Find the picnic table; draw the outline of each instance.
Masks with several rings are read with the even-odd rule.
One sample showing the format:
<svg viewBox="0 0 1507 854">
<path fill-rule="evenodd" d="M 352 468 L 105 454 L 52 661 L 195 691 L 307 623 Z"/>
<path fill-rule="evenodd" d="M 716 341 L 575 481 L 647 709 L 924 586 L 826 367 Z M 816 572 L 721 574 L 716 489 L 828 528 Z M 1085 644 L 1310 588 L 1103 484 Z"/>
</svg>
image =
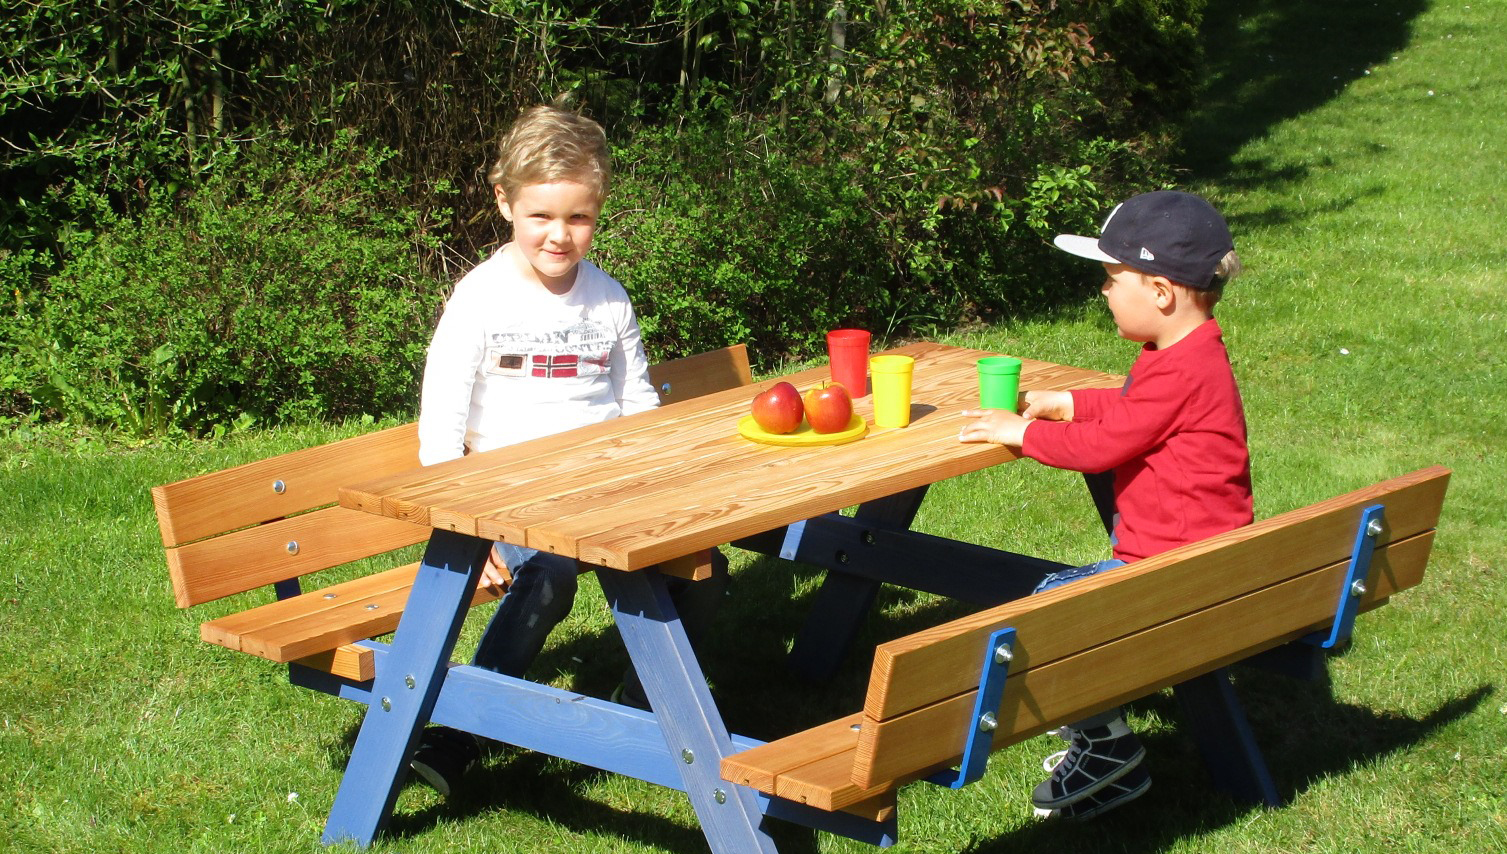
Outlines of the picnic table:
<svg viewBox="0 0 1507 854">
<path fill-rule="evenodd" d="M 344 487 L 338 492 L 341 506 L 433 529 L 397 631 L 369 688 L 369 704 L 326 826 L 325 840 L 369 844 L 391 814 L 411 751 L 425 723 L 433 722 L 686 791 L 714 852 L 776 851 L 761 822 L 766 814 L 870 841 L 882 841 L 886 825 L 861 809 L 822 811 L 724 781 L 718 762 L 761 743 L 728 732 L 675 612 L 658 565 L 728 543 L 833 567 L 791 655 L 798 669 L 818 676 L 834 668 L 884 581 L 988 604 L 1022 594 L 1056 564 L 908 531 L 928 485 L 1018 458 L 1004 446 L 958 443 L 959 412 L 977 405 L 976 360 L 991 353 L 920 342 L 890 351 L 915 358 L 911 424 L 904 428 L 873 428 L 871 399 L 860 396 L 854 407 L 871 425 L 865 438 L 838 445 L 772 446 L 744 439 L 736 429 L 754 394 L 785 378 L 804 388 L 826 377 L 822 367 L 540 439 Z M 567 556 L 595 568 L 654 712 L 644 712 L 450 661 L 489 547 L 495 539 Z M 1122 377 L 1025 358 L 1020 387 L 1042 389 L 1118 387 Z M 917 569 L 917 553 L 942 557 Z"/>
</svg>

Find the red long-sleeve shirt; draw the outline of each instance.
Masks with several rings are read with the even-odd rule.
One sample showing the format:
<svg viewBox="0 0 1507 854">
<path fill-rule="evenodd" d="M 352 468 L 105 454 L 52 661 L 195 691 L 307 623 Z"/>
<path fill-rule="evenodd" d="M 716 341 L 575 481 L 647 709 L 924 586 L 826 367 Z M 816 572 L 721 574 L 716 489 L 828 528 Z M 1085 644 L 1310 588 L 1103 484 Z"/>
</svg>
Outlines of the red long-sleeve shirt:
<svg viewBox="0 0 1507 854">
<path fill-rule="evenodd" d="M 1247 434 L 1241 399 L 1217 322 L 1211 318 L 1177 343 L 1160 350 L 1144 346 L 1122 388 L 1073 391 L 1073 421 L 1034 420 L 1025 429 L 1022 453 L 1047 465 L 1082 472 L 1113 471 L 1115 500 L 1114 557 L 1130 562 L 1251 523 L 1253 515 Z"/>
</svg>

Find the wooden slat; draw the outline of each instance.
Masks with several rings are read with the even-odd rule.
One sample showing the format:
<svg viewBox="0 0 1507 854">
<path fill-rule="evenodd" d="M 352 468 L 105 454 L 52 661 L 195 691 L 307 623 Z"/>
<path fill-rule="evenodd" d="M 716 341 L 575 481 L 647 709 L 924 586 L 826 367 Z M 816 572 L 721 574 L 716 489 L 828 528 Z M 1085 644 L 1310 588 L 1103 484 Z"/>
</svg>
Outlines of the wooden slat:
<svg viewBox="0 0 1507 854">
<path fill-rule="evenodd" d="M 1042 733 L 1047 729 L 1235 662 L 1326 625 L 1347 564 L 1340 563 L 1076 655 L 1009 675 L 991 747 L 998 749 Z M 957 763 L 970 728 L 976 690 L 887 721 L 871 721 L 858 713 L 723 759 L 723 778 L 825 810 L 840 809 Z M 1433 536 L 1430 532 L 1383 548 L 1374 555 L 1378 573 L 1360 608 L 1368 611 L 1399 590 L 1419 583 Z M 1293 622 L 1292 604 L 1326 615 L 1296 629 L 1283 631 L 1276 627 Z"/>
<path fill-rule="evenodd" d="M 662 405 L 692 399 L 710 393 L 752 384 L 751 372 L 745 344 L 738 344 L 729 347 L 664 362 L 649 367 L 649 380 L 660 396 Z"/>
<path fill-rule="evenodd" d="M 263 460 L 153 488 L 152 493 L 164 546 L 171 547 L 228 531 L 292 515 L 335 502 L 338 487 L 389 472 L 409 470 L 418 466 L 416 424 L 409 424 Z M 275 492 L 272 485 L 280 479 L 286 487 L 282 493 Z"/>
<path fill-rule="evenodd" d="M 352 643 L 344 645 L 332 650 L 297 659 L 295 663 L 317 670 L 328 672 L 336 676 L 359 682 L 369 681 L 375 677 L 375 656 L 372 649 Z"/>
<path fill-rule="evenodd" d="M 287 662 L 394 631 L 402 614 L 419 564 L 415 563 L 225 616 L 200 625 L 202 640 L 279 662 Z M 480 588 L 473 594 L 472 605 L 497 598 L 489 591 Z"/>
<path fill-rule="evenodd" d="M 1243 659 L 1332 623 L 1337 597 L 1349 561 L 1343 561 L 1326 568 L 1110 642 L 1008 677 L 992 745 L 997 749 L 1041 733 L 1051 727 L 1128 701 Z M 854 788 L 859 789 L 953 763 L 960 759 L 977 689 L 886 721 L 865 721 L 854 757 Z M 1430 532 L 1377 550 L 1372 559 L 1375 570 L 1360 606 L 1365 611 L 1388 597 L 1421 581 L 1434 533 Z"/>
<path fill-rule="evenodd" d="M 404 547 L 425 540 L 430 530 L 407 523 L 335 506 L 169 549 L 166 554 L 177 605 L 183 607 L 198 604 Z M 289 543 L 297 543 L 296 553 L 290 551 Z"/>
<path fill-rule="evenodd" d="M 795 734 L 746 750 L 725 758 L 721 761 L 720 772 L 723 779 L 767 793 L 774 793 L 777 779 L 799 768 L 833 756 L 846 755 L 848 766 L 842 773 L 844 779 L 851 775 L 852 755 L 856 747 L 859 729 L 865 719 L 860 712 L 804 730 Z"/>
<path fill-rule="evenodd" d="M 1384 502 L 1386 525 L 1380 543 L 1414 535 L 1436 526 L 1449 476 L 1449 470 L 1434 466 L 1176 549 L 1107 574 L 981 612 L 878 646 L 864 711 L 869 718 L 881 720 L 976 687 L 980 676 L 983 646 L 992 630 L 1013 625 L 1023 637 L 1012 668 L 1024 668 L 1047 662 L 1239 594 L 1347 557 L 1363 506 Z M 1036 621 L 1044 619 L 1072 629 L 1042 631 Z"/>
<path fill-rule="evenodd" d="M 521 528 L 528 530 L 525 545 L 581 558 L 594 564 L 632 569 L 772 527 L 796 505 L 809 516 L 1017 457 L 1011 451 L 994 445 L 956 443 L 957 413 L 976 404 L 976 374 L 972 361 L 982 351 L 943 351 L 947 361 L 924 366 L 932 397 L 918 402 L 918 416 L 904 433 L 912 442 L 937 442 L 939 463 L 929 470 L 916 468 L 913 451 L 901 448 L 900 431 L 875 431 L 861 442 L 835 447 L 790 448 L 755 445 L 736 435 L 736 422 L 748 412 L 749 392 L 709 397 L 685 424 L 666 420 L 667 410 L 650 415 L 643 428 L 624 419 L 608 444 L 596 441 L 596 435 L 571 433 L 562 447 L 530 445 L 493 468 L 460 467 L 421 481 L 392 478 L 346 490 L 341 502 L 396 513 L 432 513 L 431 525 L 515 542 Z M 1119 384 L 1117 377 L 1031 363 L 1036 388 Z M 700 504 L 705 494 L 748 494 L 750 503 L 737 505 L 737 530 L 727 528 L 728 514 L 707 513 Z M 825 378 L 825 368 L 793 376 L 797 384 Z M 620 477 L 603 476 L 602 471 L 613 464 L 624 470 Z M 930 347 L 901 348 L 925 358 Z M 834 482 L 847 492 L 823 495 Z M 790 492 L 816 494 L 816 504 Z M 861 399 L 857 411 L 867 415 L 869 402 Z"/>
</svg>

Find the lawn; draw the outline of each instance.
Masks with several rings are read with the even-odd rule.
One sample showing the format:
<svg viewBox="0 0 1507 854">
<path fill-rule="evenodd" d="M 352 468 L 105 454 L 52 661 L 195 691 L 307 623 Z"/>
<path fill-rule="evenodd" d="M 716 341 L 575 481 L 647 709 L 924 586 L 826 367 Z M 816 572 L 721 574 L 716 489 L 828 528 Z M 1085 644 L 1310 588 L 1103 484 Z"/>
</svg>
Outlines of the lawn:
<svg viewBox="0 0 1507 854">
<path fill-rule="evenodd" d="M 1212 791 L 1166 694 L 1131 705 L 1132 723 L 1146 736 L 1154 788 L 1136 804 L 1088 825 L 1046 826 L 1031 819 L 1028 792 L 1054 742 L 1046 736 L 994 755 L 986 779 L 957 792 L 919 784 L 902 791 L 899 852 L 1453 852 L 1507 850 L 1507 701 L 1502 614 L 1507 613 L 1507 513 L 1502 513 L 1504 348 L 1507 247 L 1500 220 L 1507 209 L 1507 2 L 1244 0 L 1211 4 L 1207 43 L 1214 67 L 1199 114 L 1190 121 L 1186 182 L 1225 210 L 1248 269 L 1218 309 L 1248 406 L 1258 515 L 1265 517 L 1432 463 L 1455 470 L 1429 572 L 1422 585 L 1358 621 L 1353 648 L 1333 660 L 1329 685 L 1309 685 L 1251 672 L 1238 680 L 1254 727 L 1287 804 L 1278 810 L 1243 807 Z M 173 607 L 148 491 L 150 486 L 372 428 L 357 424 L 238 435 L 215 442 L 128 446 L 51 431 L 14 429 L 0 439 L 0 746 L 0 835 L 15 852 L 314 851 L 360 716 L 358 706 L 288 686 L 279 667 L 198 642 L 197 622 L 250 603 L 250 596 L 181 612 Z M 475 787 L 446 803 L 419 785 L 404 791 L 382 852 L 698 852 L 706 849 L 682 795 L 523 752 L 498 750 L 474 776 Z M 734 552 L 735 588 L 724 612 L 730 630 L 711 639 L 704 657 L 734 729 L 756 735 L 779 722 L 852 711 L 867 662 L 854 659 L 820 699 L 792 684 L 776 664 L 816 580 L 810 570 Z M 1078 562 L 1104 556 L 1102 535 L 1076 475 L 1019 462 L 934 487 L 917 525 L 931 532 Z M 943 340 L 1119 373 L 1134 359 L 1133 346 L 1116 338 L 1086 261 L 1082 304 Z M 604 696 L 620 674 L 624 657 L 591 584 L 539 667 L 558 684 Z M 887 590 L 863 643 L 904 633 L 947 612 L 946 604 Z M 786 852 L 859 852 L 866 846 L 791 828 L 779 835 Z"/>
</svg>

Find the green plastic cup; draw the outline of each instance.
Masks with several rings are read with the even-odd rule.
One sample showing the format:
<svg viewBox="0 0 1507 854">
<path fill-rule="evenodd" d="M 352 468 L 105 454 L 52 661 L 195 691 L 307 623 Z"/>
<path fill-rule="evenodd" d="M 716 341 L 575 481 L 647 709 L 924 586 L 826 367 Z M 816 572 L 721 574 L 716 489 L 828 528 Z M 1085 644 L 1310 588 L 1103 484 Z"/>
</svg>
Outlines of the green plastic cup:
<svg viewBox="0 0 1507 854">
<path fill-rule="evenodd" d="M 1005 356 L 994 356 L 979 359 L 977 363 L 980 393 L 980 406 L 984 409 L 1000 409 L 1017 412 L 1019 388 L 1019 380 L 1022 362 L 1017 358 Z"/>
</svg>

